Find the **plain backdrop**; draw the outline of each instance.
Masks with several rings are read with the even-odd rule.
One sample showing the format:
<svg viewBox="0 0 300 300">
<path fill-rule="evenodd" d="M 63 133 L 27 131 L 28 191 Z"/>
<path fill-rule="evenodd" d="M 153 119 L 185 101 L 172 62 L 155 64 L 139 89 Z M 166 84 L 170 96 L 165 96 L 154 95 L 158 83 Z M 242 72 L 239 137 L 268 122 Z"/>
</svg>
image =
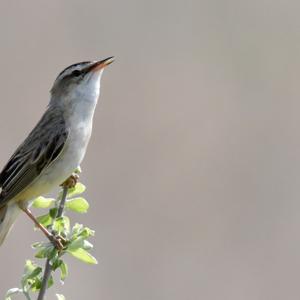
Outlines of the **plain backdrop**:
<svg viewBox="0 0 300 300">
<path fill-rule="evenodd" d="M 117 60 L 103 73 L 102 92 L 95 116 L 93 134 L 82 168 L 81 181 L 87 185 L 85 196 L 92 205 L 87 215 L 72 215 L 72 219 L 96 229 L 94 255 L 100 260 L 97 266 L 86 265 L 72 258 L 67 258 L 70 274 L 64 286 L 58 284 L 49 291 L 47 299 L 54 299 L 55 292 L 66 294 L 66 299 L 145 300 L 235 300 L 300 299 L 300 36 L 299 1 L 267 0 L 225 0 L 83 1 L 12 1 L 0 2 L 0 163 L 1 167 L 39 119 L 46 107 L 51 86 L 57 74 L 68 65 L 80 61 L 99 59 L 114 55 Z M 19 284 L 25 259 L 34 257 L 30 244 L 43 239 L 41 232 L 35 232 L 29 219 L 22 214 L 0 252 L 0 297 L 4 298 L 5 291 Z"/>
</svg>

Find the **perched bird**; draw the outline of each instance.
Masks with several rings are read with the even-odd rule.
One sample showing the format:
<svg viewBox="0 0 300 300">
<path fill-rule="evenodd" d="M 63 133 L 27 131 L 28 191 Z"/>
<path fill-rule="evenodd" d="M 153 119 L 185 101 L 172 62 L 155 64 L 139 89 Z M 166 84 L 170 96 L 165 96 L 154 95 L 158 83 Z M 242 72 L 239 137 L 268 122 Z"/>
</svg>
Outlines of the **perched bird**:
<svg viewBox="0 0 300 300">
<path fill-rule="evenodd" d="M 113 62 L 113 56 L 100 61 L 92 61 L 73 64 L 62 71 L 56 79 L 51 90 L 50 102 L 43 116 L 28 136 L 11 157 L 0 174 L 0 245 L 1 245 L 19 213 L 22 209 L 37 225 L 39 224 L 31 213 L 28 207 L 33 199 L 50 191 L 64 182 L 75 170 L 80 164 L 84 157 L 91 134 L 94 111 L 100 94 L 100 82 L 103 71 L 106 66 Z M 41 226 L 41 228 L 48 237 L 54 239 L 46 229 Z"/>
</svg>

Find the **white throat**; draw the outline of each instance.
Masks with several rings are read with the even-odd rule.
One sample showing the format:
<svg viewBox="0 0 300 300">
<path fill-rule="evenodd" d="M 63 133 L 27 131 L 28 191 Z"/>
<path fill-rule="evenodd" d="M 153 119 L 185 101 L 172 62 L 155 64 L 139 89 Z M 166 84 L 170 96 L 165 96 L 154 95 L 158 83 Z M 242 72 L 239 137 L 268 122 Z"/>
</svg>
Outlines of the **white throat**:
<svg viewBox="0 0 300 300">
<path fill-rule="evenodd" d="M 52 105 L 62 106 L 66 122 L 74 124 L 77 123 L 82 123 L 81 126 L 86 125 L 86 126 L 91 125 L 96 105 L 98 101 L 100 94 L 100 82 L 103 71 L 102 69 L 98 72 L 93 72 L 90 76 L 86 78 L 76 86 L 74 86 L 69 90 L 59 93 L 59 99 L 51 99 L 50 106 L 52 102 Z M 52 97 L 56 97 L 53 94 Z"/>
</svg>

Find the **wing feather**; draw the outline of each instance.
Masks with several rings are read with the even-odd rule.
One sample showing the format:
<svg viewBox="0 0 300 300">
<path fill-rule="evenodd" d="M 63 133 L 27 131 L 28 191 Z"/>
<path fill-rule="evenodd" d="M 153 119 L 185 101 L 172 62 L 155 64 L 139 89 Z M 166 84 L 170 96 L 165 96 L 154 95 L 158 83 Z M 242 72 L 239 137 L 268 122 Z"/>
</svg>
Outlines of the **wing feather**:
<svg viewBox="0 0 300 300">
<path fill-rule="evenodd" d="M 62 114 L 60 110 L 55 110 L 50 107 L 39 122 L 26 139 L 18 148 L 12 156 L 0 174 L 0 188 L 2 188 L 0 195 L 0 207 L 6 204 L 11 199 L 21 192 L 39 176 L 43 170 L 47 168 L 59 155 L 62 151 L 67 140 L 69 131 L 67 127 Z"/>
</svg>

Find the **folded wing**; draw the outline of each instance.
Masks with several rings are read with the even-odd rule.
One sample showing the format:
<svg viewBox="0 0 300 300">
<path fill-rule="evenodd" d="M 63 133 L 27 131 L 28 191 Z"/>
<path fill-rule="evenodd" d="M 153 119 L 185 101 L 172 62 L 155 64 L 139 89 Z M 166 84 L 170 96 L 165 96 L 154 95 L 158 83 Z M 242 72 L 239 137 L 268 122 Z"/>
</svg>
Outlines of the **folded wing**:
<svg viewBox="0 0 300 300">
<path fill-rule="evenodd" d="M 0 208 L 30 185 L 33 181 L 37 179 L 43 170 L 47 168 L 59 155 L 62 152 L 67 140 L 68 132 L 63 116 L 60 111 L 49 108 L 42 118 L 23 143 L 18 148 L 12 156 L 0 174 L 0 185 L 1 189 L 0 198 Z"/>
</svg>

